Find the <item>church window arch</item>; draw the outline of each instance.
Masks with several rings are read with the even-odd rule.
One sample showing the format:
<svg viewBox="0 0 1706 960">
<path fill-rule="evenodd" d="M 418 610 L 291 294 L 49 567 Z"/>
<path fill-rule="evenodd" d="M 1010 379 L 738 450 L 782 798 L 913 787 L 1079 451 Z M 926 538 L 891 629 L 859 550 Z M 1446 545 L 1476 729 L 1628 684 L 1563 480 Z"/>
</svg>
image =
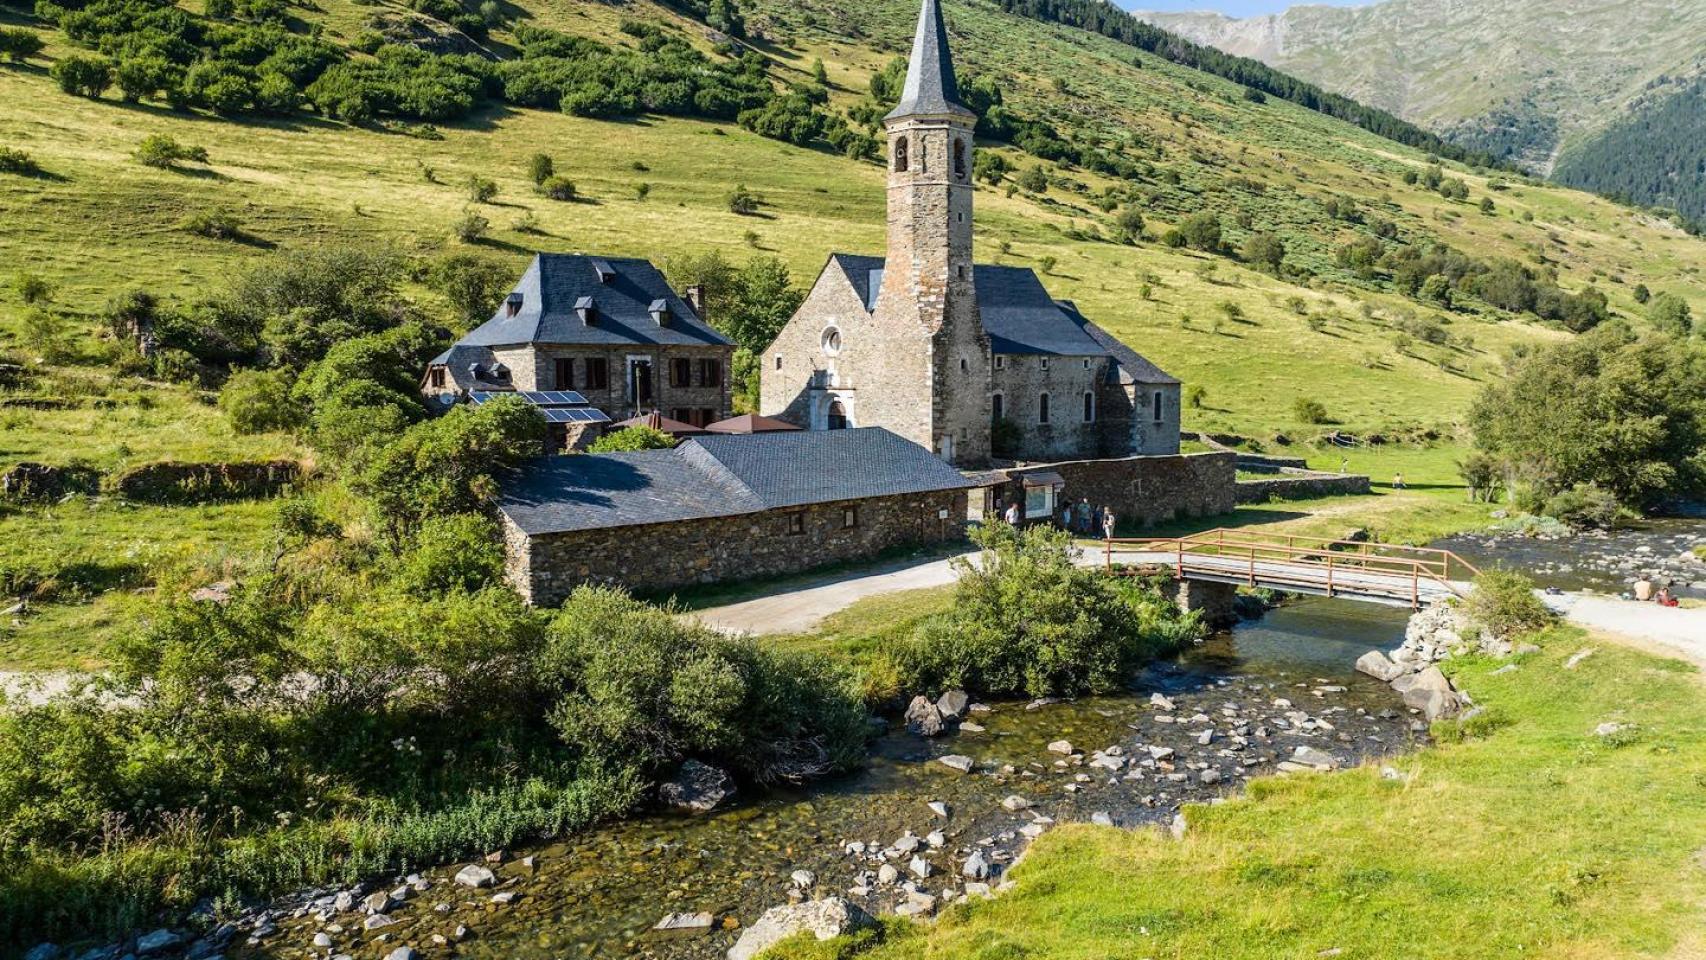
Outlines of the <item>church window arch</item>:
<svg viewBox="0 0 1706 960">
<path fill-rule="evenodd" d="M 841 352 L 842 344 L 842 335 L 836 326 L 831 325 L 825 328 L 821 337 L 822 350 L 829 356 L 836 356 Z"/>
<path fill-rule="evenodd" d="M 903 135 L 896 138 L 893 145 L 893 166 L 895 172 L 907 172 L 909 168 L 909 138 Z"/>
<path fill-rule="evenodd" d="M 1093 392 L 1086 391 L 1083 395 L 1083 421 L 1086 423 L 1091 423 L 1095 421 L 1095 397 Z"/>
<path fill-rule="evenodd" d="M 1038 423 L 1046 425 L 1050 422 L 1050 395 L 1044 391 L 1039 398 Z"/>
<path fill-rule="evenodd" d="M 964 140 L 956 137 L 953 142 L 953 169 L 956 179 L 965 180 L 967 175 L 966 160 L 966 153 Z"/>
</svg>

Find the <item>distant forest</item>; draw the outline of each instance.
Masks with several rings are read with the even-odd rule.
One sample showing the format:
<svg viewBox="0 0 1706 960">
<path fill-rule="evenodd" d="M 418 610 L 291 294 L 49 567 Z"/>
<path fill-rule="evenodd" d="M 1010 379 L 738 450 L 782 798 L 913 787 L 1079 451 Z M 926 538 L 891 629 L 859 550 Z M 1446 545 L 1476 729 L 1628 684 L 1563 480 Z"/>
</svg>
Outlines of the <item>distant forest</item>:
<svg viewBox="0 0 1706 960">
<path fill-rule="evenodd" d="M 1146 51 L 1169 61 L 1206 72 L 1353 124 L 1385 138 L 1449 159 L 1477 166 L 1504 165 L 1487 152 L 1466 149 L 1388 113 L 1326 91 L 1249 58 L 1231 55 L 1190 41 L 1142 21 L 1103 0 L 997 0 L 1004 11 L 1032 19 L 1087 30 Z"/>
<path fill-rule="evenodd" d="M 1565 152 L 1552 175 L 1560 183 L 1605 194 L 1642 205 L 1668 207 L 1696 222 L 1706 218 L 1706 78 L 1696 78 L 1676 93 L 1644 107 L 1589 142 Z"/>
</svg>

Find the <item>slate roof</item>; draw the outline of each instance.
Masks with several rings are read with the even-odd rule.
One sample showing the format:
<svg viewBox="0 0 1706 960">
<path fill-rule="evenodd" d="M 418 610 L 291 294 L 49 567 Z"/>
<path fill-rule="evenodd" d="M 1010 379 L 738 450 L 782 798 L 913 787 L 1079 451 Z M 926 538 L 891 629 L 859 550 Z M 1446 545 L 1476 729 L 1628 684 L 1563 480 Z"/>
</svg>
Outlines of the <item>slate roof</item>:
<svg viewBox="0 0 1706 960">
<path fill-rule="evenodd" d="M 1117 372 L 1123 382 L 1159 385 L 1178 385 L 1181 381 L 1169 374 L 1091 321 L 1083 320 L 1085 331 L 1107 350 L 1118 365 Z M 1082 319 L 1082 315 L 1067 301 L 1062 304 Z"/>
<path fill-rule="evenodd" d="M 946 31 L 938 0 L 923 0 L 900 102 L 885 118 L 890 120 L 915 115 L 945 115 L 976 116 L 973 112 L 961 103 Z"/>
<path fill-rule="evenodd" d="M 507 316 L 507 305 L 500 304 L 494 317 L 459 340 L 458 346 L 490 347 L 539 343 L 587 345 L 651 344 L 733 346 L 731 341 L 706 323 L 670 287 L 660 271 L 644 259 L 543 253 L 536 255 L 513 291 L 522 297 L 522 306 L 514 317 Z M 669 308 L 669 322 L 661 326 L 653 319 L 652 306 L 660 301 Z M 597 311 L 592 323 L 583 321 L 576 307 L 589 299 Z"/>
<path fill-rule="evenodd" d="M 877 426 L 844 430 L 695 437 L 672 449 L 613 454 L 584 454 L 535 460 L 505 481 L 499 507 L 525 534 L 534 535 L 739 515 L 819 503 L 965 488 L 972 485 L 964 476 L 921 447 Z"/>
<path fill-rule="evenodd" d="M 1101 357 L 1111 354 L 1125 363 L 1124 357 L 1089 331 L 1093 326 L 1068 302 L 1053 300 L 1035 272 L 1027 268 L 978 263 L 972 270 L 982 322 L 992 341 L 995 354 L 1028 354 Z M 831 263 L 845 275 L 868 311 L 874 310 L 881 287 L 885 261 L 882 257 L 838 253 L 831 256 Z M 1147 370 L 1160 371 L 1118 341 L 1112 342 Z"/>
</svg>

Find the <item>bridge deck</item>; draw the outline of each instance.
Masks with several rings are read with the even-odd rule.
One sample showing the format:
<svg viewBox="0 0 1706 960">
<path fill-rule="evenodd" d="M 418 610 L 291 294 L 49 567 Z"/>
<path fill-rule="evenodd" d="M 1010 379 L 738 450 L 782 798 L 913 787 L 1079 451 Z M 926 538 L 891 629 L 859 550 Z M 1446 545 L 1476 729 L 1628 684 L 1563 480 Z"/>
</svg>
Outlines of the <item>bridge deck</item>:
<svg viewBox="0 0 1706 960">
<path fill-rule="evenodd" d="M 1214 530 L 1184 538 L 1108 541 L 1105 560 L 1111 571 L 1115 565 L 1162 568 L 1183 579 L 1216 582 L 1416 608 L 1453 596 L 1466 596 L 1470 588 L 1466 575 L 1479 574 L 1473 566 L 1450 552 L 1432 549 L 1287 536 L 1270 539 L 1234 530 Z"/>
</svg>

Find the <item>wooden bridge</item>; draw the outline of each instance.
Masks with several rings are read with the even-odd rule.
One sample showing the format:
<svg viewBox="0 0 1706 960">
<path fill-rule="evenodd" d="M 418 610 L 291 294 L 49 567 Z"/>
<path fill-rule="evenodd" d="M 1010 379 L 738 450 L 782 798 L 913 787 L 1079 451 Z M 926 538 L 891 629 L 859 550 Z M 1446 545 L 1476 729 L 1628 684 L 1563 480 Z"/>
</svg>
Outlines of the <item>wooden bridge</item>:
<svg viewBox="0 0 1706 960">
<path fill-rule="evenodd" d="M 1449 550 L 1218 529 L 1180 538 L 1113 539 L 1106 542 L 1106 569 L 1113 574 L 1134 574 L 1165 570 L 1180 580 L 1210 582 L 1340 598 L 1418 609 L 1443 598 L 1468 596 L 1470 580 L 1481 571 Z"/>
</svg>

